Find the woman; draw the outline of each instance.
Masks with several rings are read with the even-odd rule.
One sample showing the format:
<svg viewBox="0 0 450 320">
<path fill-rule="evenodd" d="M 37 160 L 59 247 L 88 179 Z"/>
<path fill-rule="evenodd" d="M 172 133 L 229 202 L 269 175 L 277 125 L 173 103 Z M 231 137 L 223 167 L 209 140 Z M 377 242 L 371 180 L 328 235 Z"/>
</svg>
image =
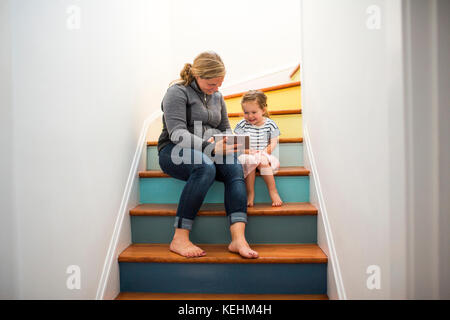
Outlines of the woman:
<svg viewBox="0 0 450 320">
<path fill-rule="evenodd" d="M 204 52 L 197 56 L 192 64 L 186 63 L 180 74 L 181 78 L 167 90 L 162 102 L 163 118 L 163 129 L 158 141 L 159 163 L 162 171 L 175 178 L 186 181 L 178 204 L 174 236 L 170 246 L 170 250 L 185 257 L 199 257 L 207 254 L 189 240 L 189 234 L 196 216 L 210 187 L 215 180 L 223 182 L 225 187 L 225 194 L 224 199 L 226 212 L 230 226 L 232 240 L 228 247 L 231 252 L 237 253 L 246 258 L 258 258 L 258 253 L 251 249 L 245 238 L 245 226 L 247 222 L 247 196 L 242 167 L 236 159 L 236 146 L 227 144 L 219 140 L 216 144 L 211 137 L 212 131 L 220 132 L 231 131 L 224 100 L 218 89 L 221 85 L 225 75 L 225 68 L 220 56 L 213 52 Z M 233 159 L 232 164 L 222 159 L 226 156 L 228 160 L 230 155 Z"/>
</svg>

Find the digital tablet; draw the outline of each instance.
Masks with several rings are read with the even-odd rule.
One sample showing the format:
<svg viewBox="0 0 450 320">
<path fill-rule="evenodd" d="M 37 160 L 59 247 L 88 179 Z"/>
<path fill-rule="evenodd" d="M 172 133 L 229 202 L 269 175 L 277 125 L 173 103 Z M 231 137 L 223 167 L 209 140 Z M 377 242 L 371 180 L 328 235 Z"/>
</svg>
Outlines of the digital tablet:
<svg viewBox="0 0 450 320">
<path fill-rule="evenodd" d="M 226 137 L 226 143 L 229 144 L 234 144 L 241 145 L 243 146 L 239 148 L 245 149 L 249 149 L 250 143 L 250 136 L 248 135 L 225 134 L 224 134 L 215 134 L 213 139 L 217 142 L 221 140 L 225 137 Z"/>
</svg>

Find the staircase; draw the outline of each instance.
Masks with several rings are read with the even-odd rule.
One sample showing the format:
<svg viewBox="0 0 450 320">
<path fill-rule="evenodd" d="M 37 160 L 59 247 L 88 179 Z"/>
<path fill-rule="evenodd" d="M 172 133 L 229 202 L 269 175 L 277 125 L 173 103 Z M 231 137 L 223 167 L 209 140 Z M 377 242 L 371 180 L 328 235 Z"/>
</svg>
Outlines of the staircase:
<svg viewBox="0 0 450 320">
<path fill-rule="evenodd" d="M 257 176 L 255 186 L 255 206 L 248 209 L 248 223 L 246 229 L 246 237 L 252 248 L 259 253 L 259 259 L 245 259 L 226 250 L 231 239 L 223 202 L 224 188 L 222 183 L 216 181 L 209 191 L 202 207 L 196 218 L 190 239 L 207 252 L 206 256 L 198 258 L 185 258 L 169 251 L 169 245 L 174 231 L 173 224 L 178 202 L 184 183 L 168 176 L 161 171 L 158 164 L 156 142 L 148 142 L 147 153 L 147 170 L 139 173 L 140 181 L 140 204 L 130 211 L 132 242 L 119 256 L 121 292 L 116 299 L 193 300 L 201 299 L 216 300 L 278 300 L 327 299 L 327 257 L 317 244 L 317 209 L 309 203 L 309 171 L 303 167 L 302 121 L 300 95 L 299 68 L 290 75 L 293 82 L 261 89 L 266 93 L 271 117 L 279 125 L 281 133 L 278 151 L 281 167 L 275 177 L 279 194 L 284 202 L 281 207 L 272 207 L 270 198 L 262 177 Z M 240 104 L 241 94 L 234 94 L 225 97 L 232 129 L 242 117 Z"/>
</svg>

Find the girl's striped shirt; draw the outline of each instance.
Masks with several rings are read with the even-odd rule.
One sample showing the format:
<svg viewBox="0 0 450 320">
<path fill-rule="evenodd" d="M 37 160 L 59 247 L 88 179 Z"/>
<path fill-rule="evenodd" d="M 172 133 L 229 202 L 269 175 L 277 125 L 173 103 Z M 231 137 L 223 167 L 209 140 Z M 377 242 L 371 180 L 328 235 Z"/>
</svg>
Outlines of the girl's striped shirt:
<svg viewBox="0 0 450 320">
<path fill-rule="evenodd" d="M 280 136 L 280 131 L 278 127 L 274 121 L 266 117 L 264 124 L 260 126 L 256 126 L 249 123 L 244 119 L 239 122 L 236 126 L 234 130 L 234 134 L 246 134 L 250 135 L 250 149 L 257 150 L 263 150 L 267 147 L 270 142 L 270 139 Z"/>
</svg>

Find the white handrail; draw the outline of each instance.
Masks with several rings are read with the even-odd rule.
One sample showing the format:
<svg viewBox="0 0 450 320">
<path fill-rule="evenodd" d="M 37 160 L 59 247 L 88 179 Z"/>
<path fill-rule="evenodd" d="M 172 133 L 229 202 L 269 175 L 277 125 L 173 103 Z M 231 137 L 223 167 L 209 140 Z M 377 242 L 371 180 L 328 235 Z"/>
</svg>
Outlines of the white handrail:
<svg viewBox="0 0 450 320">
<path fill-rule="evenodd" d="M 103 268 L 96 294 L 96 300 L 103 300 L 110 276 L 112 267 L 114 262 L 117 262 L 117 256 L 116 252 L 124 220 L 127 216 L 129 219 L 128 211 L 130 198 L 133 185 L 138 177 L 137 173 L 139 165 L 142 159 L 141 157 L 146 155 L 144 151 L 147 144 L 146 138 L 149 126 L 155 120 L 162 115 L 162 111 L 159 110 L 152 113 L 144 122 L 136 148 L 123 195 L 115 223 L 113 232 Z"/>
</svg>

